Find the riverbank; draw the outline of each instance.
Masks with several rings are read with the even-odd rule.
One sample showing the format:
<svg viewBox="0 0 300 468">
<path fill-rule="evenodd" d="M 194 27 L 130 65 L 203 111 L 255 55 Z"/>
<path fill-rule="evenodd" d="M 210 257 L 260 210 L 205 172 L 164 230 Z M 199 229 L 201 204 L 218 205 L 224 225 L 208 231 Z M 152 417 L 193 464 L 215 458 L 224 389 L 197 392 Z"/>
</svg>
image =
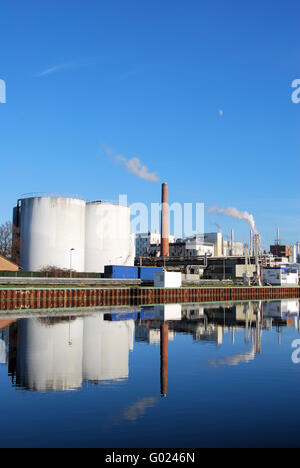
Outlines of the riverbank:
<svg viewBox="0 0 300 468">
<path fill-rule="evenodd" d="M 244 287 L 240 286 L 216 287 L 200 286 L 169 289 L 137 286 L 111 287 L 94 287 L 66 286 L 46 287 L 42 285 L 33 287 L 12 286 L 8 288 L 1 286 L 0 291 L 0 311 L 26 309 L 43 309 L 89 307 L 114 306 L 127 306 L 178 303 L 215 302 L 252 300 L 268 300 L 296 298 L 300 299 L 300 287 Z"/>
</svg>

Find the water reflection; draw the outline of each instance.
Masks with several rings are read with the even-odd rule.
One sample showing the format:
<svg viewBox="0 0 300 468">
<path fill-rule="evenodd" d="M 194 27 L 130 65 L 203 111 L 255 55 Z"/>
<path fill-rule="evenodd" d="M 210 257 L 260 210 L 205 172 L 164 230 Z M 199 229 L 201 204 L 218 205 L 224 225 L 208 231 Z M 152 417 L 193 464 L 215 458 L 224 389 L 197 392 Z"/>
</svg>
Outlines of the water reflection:
<svg viewBox="0 0 300 468">
<path fill-rule="evenodd" d="M 163 397 L 168 395 L 169 342 L 175 341 L 180 334 L 190 335 L 196 344 L 222 346 L 225 334 L 230 334 L 231 342 L 234 346 L 237 331 L 243 330 L 247 351 L 233 353 L 229 356 L 208 360 L 208 366 L 215 368 L 251 363 L 258 354 L 262 353 L 262 342 L 263 330 L 277 329 L 279 345 L 283 327 L 291 326 L 299 330 L 299 300 L 294 300 L 268 302 L 258 301 L 254 302 L 215 304 L 172 304 L 149 307 L 112 309 L 101 311 L 80 310 L 67 317 L 65 310 L 49 317 L 41 316 L 4 320 L 0 320 L 0 363 L 8 365 L 8 371 L 14 386 L 33 391 L 69 391 L 81 388 L 84 383 L 110 384 L 127 381 L 129 377 L 130 352 L 134 349 L 134 341 L 152 346 L 160 346 L 160 369 L 160 392 Z M 144 412 L 143 408 L 154 404 L 155 399 L 151 397 L 130 407 L 125 411 L 129 418 Z"/>
<path fill-rule="evenodd" d="M 76 389 L 82 386 L 83 381 L 93 382 L 118 381 L 128 379 L 128 369 L 129 351 L 133 349 L 134 321 L 130 320 L 115 323 L 104 320 L 104 314 L 98 314 L 85 317 L 78 317 L 74 316 L 59 318 L 40 318 L 20 319 L 15 326 L 11 327 L 9 352 L 10 356 L 9 360 L 10 364 L 9 371 L 15 384 L 29 390 L 43 391 L 48 390 L 60 391 Z"/>
</svg>

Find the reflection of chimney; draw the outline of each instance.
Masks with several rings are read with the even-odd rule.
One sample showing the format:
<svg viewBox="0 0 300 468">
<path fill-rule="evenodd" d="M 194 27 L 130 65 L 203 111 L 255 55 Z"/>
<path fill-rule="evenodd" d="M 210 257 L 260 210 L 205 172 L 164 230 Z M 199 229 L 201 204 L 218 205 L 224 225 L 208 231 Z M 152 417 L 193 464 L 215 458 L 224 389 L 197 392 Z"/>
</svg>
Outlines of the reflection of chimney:
<svg viewBox="0 0 300 468">
<path fill-rule="evenodd" d="M 162 203 L 161 226 L 161 256 L 165 257 L 169 255 L 169 220 L 168 197 L 168 185 L 169 184 L 165 183 L 162 186 Z"/>
<path fill-rule="evenodd" d="M 161 333 L 160 340 L 160 346 L 161 368 L 161 395 L 165 397 L 166 395 L 167 397 L 168 383 L 168 341 L 169 327 L 168 323 L 165 322 L 161 324 L 160 335 Z"/>
</svg>

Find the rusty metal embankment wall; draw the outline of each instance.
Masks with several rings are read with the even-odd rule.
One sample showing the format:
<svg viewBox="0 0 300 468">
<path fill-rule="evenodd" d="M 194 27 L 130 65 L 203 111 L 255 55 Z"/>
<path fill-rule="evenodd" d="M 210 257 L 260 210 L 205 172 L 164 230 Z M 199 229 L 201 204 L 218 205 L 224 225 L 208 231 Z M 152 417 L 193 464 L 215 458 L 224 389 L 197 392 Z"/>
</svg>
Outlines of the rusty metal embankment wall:
<svg viewBox="0 0 300 468">
<path fill-rule="evenodd" d="M 177 303 L 216 302 L 254 300 L 266 300 L 279 299 L 300 298 L 300 287 L 290 287 L 286 288 L 278 287 L 229 287 L 225 288 L 201 287 L 173 289 L 128 287 L 129 288 L 87 288 L 81 289 L 74 288 L 70 289 L 66 288 L 40 288 L 29 289 L 25 288 L 11 289 L 0 289 L 0 311 L 11 310 L 29 309 L 76 308 L 110 306 L 126 306 Z"/>
</svg>

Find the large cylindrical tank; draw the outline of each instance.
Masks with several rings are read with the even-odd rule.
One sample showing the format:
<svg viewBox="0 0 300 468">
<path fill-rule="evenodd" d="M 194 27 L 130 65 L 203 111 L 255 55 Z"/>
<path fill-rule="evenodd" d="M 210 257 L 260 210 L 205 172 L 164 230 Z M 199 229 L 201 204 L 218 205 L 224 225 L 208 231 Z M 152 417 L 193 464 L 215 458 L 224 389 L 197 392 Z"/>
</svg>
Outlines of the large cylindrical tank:
<svg viewBox="0 0 300 468">
<path fill-rule="evenodd" d="M 86 225 L 85 248 L 85 272 L 97 272 L 104 273 L 104 265 L 126 265 L 130 266 L 134 265 L 135 248 L 134 247 L 134 240 L 130 232 L 130 208 L 122 205 L 106 202 L 91 202 L 86 204 Z"/>
<path fill-rule="evenodd" d="M 128 379 L 129 371 L 129 351 L 133 349 L 133 342 L 135 322 L 132 320 L 117 322 L 105 321 L 103 314 L 83 318 L 84 323 L 83 334 L 83 379 L 89 381 L 107 381 Z"/>
<path fill-rule="evenodd" d="M 84 268 L 85 228 L 85 201 L 77 198 L 55 197 L 42 197 L 35 197 L 25 198 L 19 201 L 19 219 L 21 250 L 20 259 L 20 264 L 23 269 L 29 271 L 37 271 L 47 266 L 53 266 L 61 268 L 72 268 L 73 270 L 83 272 Z"/>
<path fill-rule="evenodd" d="M 62 391 L 76 389 L 82 386 L 82 365 L 83 343 L 83 318 L 69 319 L 50 319 L 21 319 L 18 323 L 17 379 L 17 384 L 27 389 L 39 391 Z"/>
</svg>

